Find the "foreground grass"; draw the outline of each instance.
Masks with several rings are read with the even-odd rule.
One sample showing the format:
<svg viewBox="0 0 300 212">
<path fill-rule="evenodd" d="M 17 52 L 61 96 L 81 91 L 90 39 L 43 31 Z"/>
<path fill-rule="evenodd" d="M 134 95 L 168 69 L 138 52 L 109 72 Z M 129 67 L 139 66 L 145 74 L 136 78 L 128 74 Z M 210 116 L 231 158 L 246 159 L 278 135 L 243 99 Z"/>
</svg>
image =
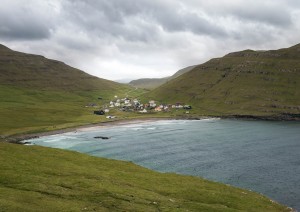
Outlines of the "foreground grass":
<svg viewBox="0 0 300 212">
<path fill-rule="evenodd" d="M 127 162 L 98 158 L 74 152 L 35 146 L 27 146 L 4 143 L 0 143 L 0 211 L 288 211 L 290 210 L 262 196 L 252 192 L 204 180 L 199 178 L 174 174 L 164 174 L 155 172 Z"/>
</svg>

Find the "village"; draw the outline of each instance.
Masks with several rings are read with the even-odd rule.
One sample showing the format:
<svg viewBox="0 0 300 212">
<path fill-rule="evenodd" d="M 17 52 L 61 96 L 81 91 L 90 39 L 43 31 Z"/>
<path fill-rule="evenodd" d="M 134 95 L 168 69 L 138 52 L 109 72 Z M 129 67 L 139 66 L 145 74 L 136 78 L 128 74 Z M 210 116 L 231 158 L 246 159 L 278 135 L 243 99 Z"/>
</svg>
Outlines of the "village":
<svg viewBox="0 0 300 212">
<path fill-rule="evenodd" d="M 93 112 L 97 115 L 102 115 L 109 114 L 111 110 L 117 110 L 125 112 L 135 112 L 144 114 L 148 113 L 157 112 L 169 112 L 172 110 L 181 110 L 179 109 L 185 110 L 185 113 L 189 114 L 189 110 L 193 109 L 192 108 L 192 107 L 193 106 L 178 102 L 174 104 L 160 104 L 156 101 L 155 100 L 151 100 L 146 103 L 143 103 L 139 100 L 135 98 L 133 99 L 127 97 L 125 98 L 119 98 L 116 95 L 112 101 L 111 99 L 109 103 L 104 105 L 102 109 Z M 111 119 L 115 118 L 115 116 L 111 116 L 109 115 L 105 118 Z M 90 104 L 88 105 L 94 107 L 97 105 L 94 103 Z"/>
</svg>

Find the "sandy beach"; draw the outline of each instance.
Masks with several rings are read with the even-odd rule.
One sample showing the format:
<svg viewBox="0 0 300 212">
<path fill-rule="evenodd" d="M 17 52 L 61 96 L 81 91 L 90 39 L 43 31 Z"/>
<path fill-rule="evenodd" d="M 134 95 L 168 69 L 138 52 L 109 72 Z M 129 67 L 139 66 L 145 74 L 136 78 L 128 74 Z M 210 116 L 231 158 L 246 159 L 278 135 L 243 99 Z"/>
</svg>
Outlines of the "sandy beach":
<svg viewBox="0 0 300 212">
<path fill-rule="evenodd" d="M 101 122 L 93 124 L 84 125 L 76 127 L 69 128 L 50 131 L 45 132 L 35 133 L 23 134 L 9 137 L 4 140 L 6 142 L 14 143 L 19 144 L 24 144 L 26 140 L 27 140 L 40 137 L 45 136 L 60 134 L 69 132 L 82 131 L 92 131 L 98 128 L 109 127 L 126 125 L 131 124 L 136 124 L 143 123 L 151 121 L 166 120 L 174 120 L 174 118 L 139 118 L 137 119 L 125 119 L 109 121 L 105 122 Z"/>
</svg>

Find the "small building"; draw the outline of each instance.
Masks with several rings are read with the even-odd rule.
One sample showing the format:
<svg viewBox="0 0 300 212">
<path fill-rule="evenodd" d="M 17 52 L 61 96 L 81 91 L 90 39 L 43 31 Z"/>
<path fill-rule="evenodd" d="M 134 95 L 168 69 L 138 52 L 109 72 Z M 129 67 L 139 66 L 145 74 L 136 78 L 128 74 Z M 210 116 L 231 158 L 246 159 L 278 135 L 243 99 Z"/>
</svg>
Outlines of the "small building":
<svg viewBox="0 0 300 212">
<path fill-rule="evenodd" d="M 192 109 L 192 106 L 190 105 L 184 105 L 183 108 L 185 109 L 189 109 L 187 110 Z"/>
<path fill-rule="evenodd" d="M 109 109 L 105 109 L 104 111 L 105 113 L 109 113 L 110 110 Z"/>
<path fill-rule="evenodd" d="M 159 106 L 154 109 L 156 112 L 161 112 L 162 110 L 163 109 Z"/>
<path fill-rule="evenodd" d="M 94 114 L 97 115 L 104 115 L 106 113 L 102 110 L 97 110 L 99 111 L 94 111 Z"/>
<path fill-rule="evenodd" d="M 143 111 L 139 111 L 139 113 L 147 113 L 147 110 L 145 109 L 141 110 Z"/>
<path fill-rule="evenodd" d="M 156 104 L 154 100 L 150 100 L 152 101 L 149 101 L 149 107 L 155 108 L 156 106 Z"/>
</svg>

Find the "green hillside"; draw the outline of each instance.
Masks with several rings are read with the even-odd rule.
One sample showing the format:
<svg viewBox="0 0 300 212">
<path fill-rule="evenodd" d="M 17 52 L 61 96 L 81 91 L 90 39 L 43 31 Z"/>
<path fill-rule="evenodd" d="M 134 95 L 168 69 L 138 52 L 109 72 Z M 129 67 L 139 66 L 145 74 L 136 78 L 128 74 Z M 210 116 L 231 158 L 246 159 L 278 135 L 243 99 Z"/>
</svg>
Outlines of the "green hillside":
<svg viewBox="0 0 300 212">
<path fill-rule="evenodd" d="M 13 51 L 6 47 L 0 44 L 0 85 L 10 85 L 25 88 L 31 88 L 45 90 L 83 91 L 106 90 L 115 90 L 125 86 L 108 80 L 98 78 L 90 75 L 80 70 L 70 67 L 62 62 L 48 59 L 42 56 L 29 54 Z"/>
<path fill-rule="evenodd" d="M 101 105 L 116 95 L 121 95 L 134 89 L 131 87 L 95 77 L 77 69 L 71 67 L 61 62 L 47 59 L 42 56 L 27 54 L 14 51 L 0 44 L 0 115 L 1 119 L 0 126 L 0 139 L 6 136 L 14 134 L 54 130 L 79 125 L 103 121 L 103 117 L 96 116 L 92 114 L 93 108 L 86 108 L 85 106 L 90 103 Z M 98 97 L 102 98 L 100 101 Z M 139 92 L 134 90 L 133 92 Z"/>
<path fill-rule="evenodd" d="M 196 66 L 189 66 L 178 71 L 173 75 L 169 77 L 159 78 L 145 78 L 134 80 L 132 80 L 129 84 L 135 87 L 151 90 L 158 87 L 171 80 L 176 78 L 181 75 L 193 69 Z"/>
<path fill-rule="evenodd" d="M 201 115 L 221 115 L 219 116 L 238 115 L 263 116 L 281 117 L 285 118 L 287 115 L 291 117 L 300 117 L 300 44 L 290 48 L 268 51 L 257 51 L 247 50 L 239 52 L 231 53 L 221 58 L 213 59 L 168 82 L 147 94 L 145 98 L 152 98 L 159 101 L 171 103 L 178 102 L 182 102 L 194 105 L 194 113 Z"/>
<path fill-rule="evenodd" d="M 35 146 L 18 145 L 0 142 L 0 190 L 0 211 L 127 211 L 246 211 L 290 211 L 290 210 L 262 196 L 252 192 L 217 183 L 211 182 L 195 177 L 158 173 L 127 162 L 98 158 L 74 152 Z"/>
</svg>

